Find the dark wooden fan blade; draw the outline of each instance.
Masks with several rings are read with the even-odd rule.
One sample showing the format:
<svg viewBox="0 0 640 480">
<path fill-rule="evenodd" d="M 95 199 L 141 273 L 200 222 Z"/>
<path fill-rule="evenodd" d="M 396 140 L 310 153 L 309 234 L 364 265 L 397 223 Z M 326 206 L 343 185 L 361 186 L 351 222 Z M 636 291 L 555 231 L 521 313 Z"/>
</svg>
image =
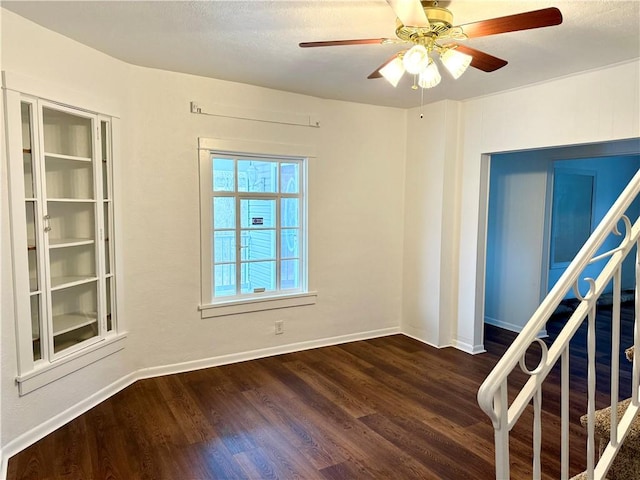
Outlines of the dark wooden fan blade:
<svg viewBox="0 0 640 480">
<path fill-rule="evenodd" d="M 463 45 L 457 44 L 456 51 L 472 56 L 471 66 L 485 72 L 492 72 L 501 68 L 507 65 L 507 61 L 475 49 Z"/>
<path fill-rule="evenodd" d="M 392 61 L 398 56 L 400 52 L 395 54 L 378 67 L 378 68 L 367 77 L 369 79 L 381 78 L 382 76 L 383 75 L 379 71 Z"/>
<path fill-rule="evenodd" d="M 460 25 L 464 32 L 469 38 L 473 38 L 510 32 L 558 25 L 562 23 L 562 15 L 559 9 L 554 7 L 523 13 Z"/>
<path fill-rule="evenodd" d="M 299 43 L 299 46 L 303 48 L 314 47 L 340 46 L 343 45 L 354 45 L 377 44 L 381 44 L 392 40 L 387 38 L 376 38 L 374 39 L 364 39 L 342 40 L 325 41 L 309 42 L 305 42 Z"/>
<path fill-rule="evenodd" d="M 393 10 L 396 15 L 405 26 L 422 27 L 429 27 L 429 22 L 424 11 L 424 8 L 419 0 L 386 0 Z"/>
</svg>

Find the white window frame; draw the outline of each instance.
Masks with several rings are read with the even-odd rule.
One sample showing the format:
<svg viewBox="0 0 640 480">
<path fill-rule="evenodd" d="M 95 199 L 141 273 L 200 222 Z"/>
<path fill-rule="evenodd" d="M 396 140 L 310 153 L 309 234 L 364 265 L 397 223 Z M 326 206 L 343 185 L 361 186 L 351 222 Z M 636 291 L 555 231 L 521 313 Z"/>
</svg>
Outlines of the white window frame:
<svg viewBox="0 0 640 480">
<path fill-rule="evenodd" d="M 239 140 L 228 140 L 199 138 L 201 240 L 201 304 L 199 308 L 202 318 L 208 318 L 243 313 L 316 304 L 317 292 L 309 290 L 308 273 L 308 235 L 307 206 L 308 202 L 307 181 L 308 160 L 316 156 L 312 148 L 306 146 Z M 213 231 L 212 198 L 213 194 L 212 177 L 212 160 L 215 155 L 233 157 L 241 156 L 283 160 L 288 158 L 300 160 L 301 222 L 300 263 L 301 261 L 300 287 L 294 291 L 275 291 L 258 292 L 235 297 L 213 298 L 213 262 L 212 253 Z M 244 196 L 244 192 L 236 192 L 234 196 Z"/>
</svg>

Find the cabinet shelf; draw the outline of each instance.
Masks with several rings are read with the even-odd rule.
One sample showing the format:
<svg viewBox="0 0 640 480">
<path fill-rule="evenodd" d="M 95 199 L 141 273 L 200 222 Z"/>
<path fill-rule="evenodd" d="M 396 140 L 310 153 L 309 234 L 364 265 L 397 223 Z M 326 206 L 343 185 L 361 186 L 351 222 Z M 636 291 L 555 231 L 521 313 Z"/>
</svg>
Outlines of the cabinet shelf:
<svg viewBox="0 0 640 480">
<path fill-rule="evenodd" d="M 87 162 L 91 163 L 93 158 L 89 157 L 77 156 L 67 155 L 55 153 L 45 152 L 45 159 L 51 159 L 66 160 L 82 162 Z"/>
<path fill-rule="evenodd" d="M 85 245 L 89 245 L 95 243 L 94 239 L 90 238 L 64 238 L 60 239 L 49 239 L 49 247 L 50 249 L 71 247 Z"/>
<path fill-rule="evenodd" d="M 60 315 L 55 315 L 52 317 L 53 323 L 53 337 L 58 336 L 89 325 L 97 323 L 97 316 L 95 312 L 90 312 L 84 313 L 81 312 L 77 313 L 71 313 Z"/>
<path fill-rule="evenodd" d="M 46 198 L 48 202 L 67 203 L 96 203 L 96 199 L 86 198 L 50 198 Z"/>
<path fill-rule="evenodd" d="M 22 151 L 23 154 L 31 154 L 32 152 L 31 148 L 23 148 Z"/>
<path fill-rule="evenodd" d="M 94 282 L 99 279 L 95 276 L 84 275 L 86 276 L 69 276 L 51 277 L 51 290 L 55 291 L 88 283 Z"/>
</svg>

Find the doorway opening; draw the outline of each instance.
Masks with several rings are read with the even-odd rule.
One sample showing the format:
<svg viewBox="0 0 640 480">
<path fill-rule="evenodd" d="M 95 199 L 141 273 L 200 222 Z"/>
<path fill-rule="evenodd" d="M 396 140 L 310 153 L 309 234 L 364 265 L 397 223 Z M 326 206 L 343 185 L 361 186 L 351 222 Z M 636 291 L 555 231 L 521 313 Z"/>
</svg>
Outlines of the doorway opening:
<svg viewBox="0 0 640 480">
<path fill-rule="evenodd" d="M 640 151 L 637 140 L 625 141 L 494 154 L 490 156 L 488 186 L 484 286 L 483 323 L 518 332 L 522 329 L 542 300 L 564 271 L 575 254 L 640 167 Z M 623 276 L 631 275 L 629 282 L 633 282 L 633 266 L 623 268 Z M 640 206 L 635 205 L 635 211 L 629 213 L 637 218 Z M 547 331 L 540 331 L 542 337 Z"/>
</svg>

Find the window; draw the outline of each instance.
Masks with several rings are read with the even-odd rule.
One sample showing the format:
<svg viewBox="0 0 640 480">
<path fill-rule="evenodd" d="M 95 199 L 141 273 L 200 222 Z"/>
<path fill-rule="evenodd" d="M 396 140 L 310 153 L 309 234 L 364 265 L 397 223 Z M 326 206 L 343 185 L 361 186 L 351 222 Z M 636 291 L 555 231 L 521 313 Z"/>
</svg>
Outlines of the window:
<svg viewBox="0 0 640 480">
<path fill-rule="evenodd" d="M 306 158 L 301 156 L 279 155 L 268 152 L 262 154 L 251 151 L 235 152 L 206 149 L 201 151 L 202 276 L 202 303 L 205 317 L 231 313 L 239 313 L 238 309 L 213 312 L 208 310 L 231 305 L 251 305 L 251 311 L 309 303 L 307 287 L 306 236 Z M 291 302 L 291 298 L 303 298 L 301 302 Z M 276 301 L 286 299 L 284 303 Z"/>
</svg>

